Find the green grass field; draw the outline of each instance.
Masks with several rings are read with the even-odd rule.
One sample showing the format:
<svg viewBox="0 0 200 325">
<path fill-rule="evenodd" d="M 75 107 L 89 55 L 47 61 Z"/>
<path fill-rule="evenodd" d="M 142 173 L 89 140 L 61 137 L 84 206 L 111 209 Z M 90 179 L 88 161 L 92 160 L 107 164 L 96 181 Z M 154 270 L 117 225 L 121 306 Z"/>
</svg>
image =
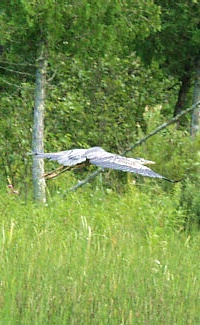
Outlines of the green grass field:
<svg viewBox="0 0 200 325">
<path fill-rule="evenodd" d="M 186 217 L 178 206 L 179 187 L 175 185 L 172 193 L 154 193 L 150 196 L 135 189 L 129 190 L 124 194 L 118 195 L 112 192 L 94 191 L 79 191 L 63 199 L 57 195 L 44 207 L 37 207 L 31 203 L 25 204 L 17 197 L 2 194 L 0 205 L 0 221 L 1 225 L 0 248 L 0 324 L 5 325 L 25 324 L 29 325 L 74 324 L 110 324 L 160 324 L 200 324 L 200 235 L 197 229 L 189 232 L 184 229 L 184 221 Z"/>
</svg>

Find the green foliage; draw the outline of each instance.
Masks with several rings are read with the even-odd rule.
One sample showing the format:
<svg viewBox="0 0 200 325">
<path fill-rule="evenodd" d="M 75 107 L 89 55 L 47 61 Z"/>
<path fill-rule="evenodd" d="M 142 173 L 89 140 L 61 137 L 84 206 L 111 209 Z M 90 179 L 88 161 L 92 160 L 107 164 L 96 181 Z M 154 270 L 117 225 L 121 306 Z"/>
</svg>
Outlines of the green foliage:
<svg viewBox="0 0 200 325">
<path fill-rule="evenodd" d="M 160 7 L 161 13 L 160 17 L 161 21 L 161 29 L 157 32 L 150 35 L 147 40 L 146 40 L 141 43 L 139 39 L 136 46 L 138 52 L 146 62 L 150 63 L 153 58 L 158 62 L 160 62 L 160 66 L 171 75 L 176 76 L 180 80 L 183 75 L 190 74 L 194 71 L 195 64 L 199 56 L 199 50 L 200 46 L 199 39 L 199 6 L 197 2 L 181 0 L 175 1 L 169 1 L 157 0 L 156 3 Z"/>
<path fill-rule="evenodd" d="M 199 182 L 199 176 L 197 176 L 195 180 L 192 182 L 187 179 L 184 184 L 183 186 L 182 197 L 181 203 L 184 209 L 184 210 L 188 212 L 187 223 L 191 228 L 198 226 L 199 228 L 200 224 L 200 202 L 199 204 L 200 197 L 199 193 L 197 190 L 197 185 Z"/>
<path fill-rule="evenodd" d="M 181 318 L 182 322 L 195 323 L 199 321 L 198 296 L 200 285 L 198 276 L 199 272 L 199 233 L 194 231 L 189 234 L 181 232 L 186 217 L 177 205 L 178 189 L 174 189 L 174 195 L 168 195 L 164 192 L 150 195 L 141 192 L 134 185 L 126 194 L 121 196 L 108 192 L 86 190 L 70 195 L 64 201 L 57 195 L 47 206 L 39 208 L 30 203 L 25 205 L 18 199 L 2 192 L 0 205 L 1 225 L 0 245 L 1 249 L 1 276 L 0 297 L 1 319 L 4 324 L 59 324 L 63 323 L 80 324 L 99 323 L 106 324 L 131 323 L 173 324 Z"/>
<path fill-rule="evenodd" d="M 159 91 L 160 88 L 166 88 L 168 85 L 168 81 L 163 79 L 163 75 L 158 68 L 154 65 L 154 71 L 145 67 L 140 61 L 134 53 L 123 59 L 116 56 L 112 57 L 108 55 L 99 60 L 91 59 L 89 65 L 77 58 L 63 63 L 63 68 L 61 73 L 57 75 L 52 85 L 47 106 L 46 125 L 47 140 L 56 137 L 56 139 L 62 138 L 62 146 L 65 138 L 67 148 L 71 139 L 71 146 L 83 145 L 101 145 L 108 149 L 123 152 L 125 148 L 136 141 L 138 124 L 145 130 L 147 124 L 143 117 L 144 110 L 146 105 L 153 105 L 166 101 L 166 94 Z M 172 96 L 168 105 L 172 102 L 174 96 Z M 55 121 L 52 126 L 52 120 Z"/>
<path fill-rule="evenodd" d="M 176 99 L 178 87 L 173 85 L 178 81 L 173 76 L 167 77 L 178 63 L 176 56 L 167 71 L 162 69 L 167 58 L 165 33 L 172 38 L 172 46 L 167 49 L 173 52 L 180 32 L 181 23 L 177 21 L 177 10 L 180 9 L 182 22 L 189 27 L 183 35 L 191 36 L 189 49 L 183 50 L 181 55 L 187 55 L 189 50 L 194 55 L 198 47 L 198 33 L 195 27 L 197 23 L 196 3 L 187 4 L 180 1 L 176 4 L 147 1 L 110 2 L 104 1 L 61 2 L 59 7 L 52 1 L 21 1 L 17 3 L 2 1 L 0 7 L 1 43 L 4 47 L 0 67 L 1 71 L 0 86 L 2 93 L 0 101 L 1 106 L 0 119 L 1 178 L 3 179 L 1 186 L 5 187 L 6 177 L 10 177 L 14 185 L 19 187 L 22 198 L 30 197 L 31 158 L 25 154 L 31 150 L 32 108 L 34 104 L 34 85 L 36 61 L 41 43 L 45 46 L 48 59 L 48 73 L 45 127 L 45 150 L 61 150 L 66 148 L 99 145 L 114 152 L 123 152 L 126 148 L 135 143 L 137 139 L 153 129 L 165 120 L 164 116 L 170 116 Z M 156 161 L 155 170 L 170 178 L 177 179 L 182 178 L 188 169 L 188 189 L 191 185 L 193 193 L 196 182 L 196 169 L 191 168 L 191 163 L 199 150 L 190 143 L 188 134 L 189 122 L 185 131 L 176 129 L 172 126 L 148 141 L 141 148 L 137 148 L 131 156 L 142 156 Z M 102 176 L 102 181 L 98 180 L 88 187 L 93 190 L 97 186 L 120 193 L 125 190 L 133 176 L 110 171 Z M 152 43 L 145 40 L 153 37 L 161 51 L 155 56 L 151 66 L 146 68 L 134 52 L 139 41 L 143 51 L 142 40 L 151 47 Z M 49 185 L 50 194 L 69 188 L 85 175 L 85 170 L 80 173 L 70 173 Z M 156 193 L 163 189 L 168 193 L 172 186 L 163 182 L 146 180 L 139 181 L 140 186 L 154 184 Z M 198 209 L 198 196 L 194 193 L 192 202 L 183 186 L 180 191 L 183 198 L 188 198 L 188 210 L 191 205 L 195 215 Z M 177 77 L 179 66 L 173 75 Z M 150 56 L 150 49 L 144 53 Z M 181 45 L 186 44 L 182 40 Z M 157 109 L 161 105 L 163 109 Z"/>
<path fill-rule="evenodd" d="M 24 83 L 19 92 L 12 93 L 12 97 L 7 91 L 0 99 L 1 106 L 0 117 L 0 145 L 1 155 L 0 160 L 2 168 L 1 169 L 1 176 L 3 176 L 6 182 L 6 177 L 9 177 L 14 185 L 20 179 L 23 184 L 24 188 L 26 188 L 28 181 L 30 184 L 30 172 L 31 166 L 27 154 L 30 150 L 31 144 L 31 123 L 32 111 L 31 106 L 33 105 L 32 98 L 32 89 L 30 84 Z"/>
<path fill-rule="evenodd" d="M 138 104 L 140 91 L 139 86 L 140 80 L 144 79 L 140 71 L 136 77 L 137 87 L 135 91 L 132 84 L 126 94 L 125 89 L 134 77 L 131 71 L 137 69 L 137 59 L 132 54 L 132 49 L 128 50 L 127 45 L 130 40 L 134 40 L 136 34 L 145 36 L 152 30 L 157 30 L 159 26 L 159 8 L 151 2 L 141 1 L 123 3 L 103 1 L 62 2 L 58 5 L 52 1 L 39 2 L 34 0 L 28 2 L 22 0 L 17 3 L 10 1 L 1 1 L 0 8 L 1 42 L 3 49 L 3 54 L 0 58 L 1 64 L 0 68 L 3 76 L 0 80 L 0 86 L 3 92 L 1 103 L 3 119 L 1 125 L 1 147 L 4 151 L 2 157 L 4 169 L 3 174 L 9 174 L 13 182 L 17 179 L 22 180 L 20 174 L 24 174 L 24 169 L 20 169 L 18 165 L 25 162 L 18 158 L 24 156 L 24 151 L 31 148 L 30 133 L 30 126 L 32 122 L 32 115 L 30 111 L 34 100 L 32 89 L 34 87 L 35 71 L 37 64 L 38 55 L 41 51 L 41 46 L 45 47 L 44 51 L 49 63 L 49 74 L 50 80 L 56 69 L 53 85 L 49 84 L 49 98 L 47 102 L 46 127 L 47 140 L 53 146 L 56 141 L 62 146 L 103 144 L 106 148 L 115 131 L 116 139 L 112 147 L 122 148 L 125 141 L 132 141 L 135 132 L 134 125 L 143 114 L 132 106 Z M 139 104 L 139 108 L 143 108 L 143 99 Z M 131 57 L 126 60 L 127 52 Z M 130 111 L 132 120 L 129 125 Z M 23 121 L 23 126 L 16 120 Z M 17 145 L 22 140 L 24 145 Z M 13 164 L 13 156 L 16 165 Z M 144 19 L 143 15 L 149 18 Z M 46 145 L 47 150 L 50 145 Z"/>
<path fill-rule="evenodd" d="M 194 139 L 192 141 L 191 151 L 193 154 L 190 158 L 186 167 L 187 169 L 186 178 L 183 184 L 181 203 L 184 209 L 187 211 L 188 215 L 188 223 L 192 228 L 195 224 L 196 225 L 200 226 L 200 206 L 199 202 L 200 197 L 199 195 L 199 191 L 197 190 L 200 179 L 200 150 L 199 152 L 200 139 L 199 135 Z"/>
<path fill-rule="evenodd" d="M 187 210 L 187 221 L 190 226 L 195 225 L 200 225 L 200 217 L 199 194 L 197 190 L 197 185 L 199 182 L 199 175 L 200 157 L 199 150 L 200 140 L 199 136 L 192 138 L 188 133 L 183 130 L 175 128 L 177 126 L 172 125 L 147 141 L 143 147 L 135 149 L 139 156 L 145 156 L 156 162 L 154 170 L 171 179 L 181 179 L 180 186 L 180 198 L 179 203 L 186 212 Z M 148 120 L 151 127 L 148 131 L 149 132 L 156 128 L 156 124 L 162 124 L 162 117 L 160 108 L 158 106 L 157 108 L 146 110 L 144 118 Z M 171 184 L 162 183 L 163 188 L 167 191 L 171 189 Z"/>
</svg>

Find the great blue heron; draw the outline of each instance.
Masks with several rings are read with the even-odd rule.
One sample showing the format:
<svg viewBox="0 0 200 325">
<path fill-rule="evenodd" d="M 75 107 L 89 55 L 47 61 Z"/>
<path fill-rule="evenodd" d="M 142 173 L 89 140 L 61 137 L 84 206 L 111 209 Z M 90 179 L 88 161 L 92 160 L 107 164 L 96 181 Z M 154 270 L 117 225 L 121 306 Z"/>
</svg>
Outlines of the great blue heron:
<svg viewBox="0 0 200 325">
<path fill-rule="evenodd" d="M 154 164 L 154 161 L 147 160 L 140 158 L 137 159 L 133 158 L 129 158 L 108 152 L 100 147 L 94 147 L 87 149 L 76 149 L 57 152 L 51 153 L 35 153 L 36 158 L 46 158 L 52 161 L 56 161 L 63 166 L 59 168 L 43 175 L 47 179 L 55 177 L 67 170 L 78 168 L 91 164 L 98 166 L 102 168 L 107 168 L 124 171 L 125 172 L 130 172 L 144 176 L 163 179 L 172 182 L 176 182 L 165 177 L 155 172 L 149 168 L 144 165 L 149 164 Z"/>
</svg>

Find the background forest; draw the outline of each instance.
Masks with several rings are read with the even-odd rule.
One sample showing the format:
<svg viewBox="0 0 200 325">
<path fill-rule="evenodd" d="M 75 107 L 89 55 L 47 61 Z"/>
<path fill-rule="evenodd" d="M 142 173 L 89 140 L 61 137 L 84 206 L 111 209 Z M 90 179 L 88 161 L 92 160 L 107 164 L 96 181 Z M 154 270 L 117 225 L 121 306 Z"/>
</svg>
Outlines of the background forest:
<svg viewBox="0 0 200 325">
<path fill-rule="evenodd" d="M 1 239 L 0 309 L 2 313 L 3 324 L 191 324 L 199 324 L 200 291 L 198 256 L 199 246 L 200 194 L 198 186 L 200 179 L 200 158 L 199 143 L 200 107 L 196 104 L 200 99 L 200 6 L 197 0 L 164 1 L 160 0 L 99 1 L 29 0 L 9 1 L 1 0 L 0 7 L 0 175 L 1 201 L 0 205 Z M 171 179 L 183 179 L 180 183 L 173 184 L 158 180 L 146 179 L 117 171 L 105 171 L 74 193 L 71 188 L 94 171 L 93 167 L 79 171 L 66 173 L 46 184 L 47 204 L 37 206 L 33 201 L 34 184 L 33 159 L 29 153 L 35 150 L 37 112 L 43 108 L 44 132 L 40 145 L 46 152 L 89 147 L 98 145 L 111 152 L 122 153 L 126 151 L 128 157 L 142 157 L 156 161 L 155 171 Z M 165 122 L 176 116 L 193 105 L 193 109 L 169 126 L 134 148 L 137 142 Z M 49 170 L 57 165 L 46 162 L 44 170 Z M 18 194 L 14 196 L 9 184 L 13 185 Z M 43 131 L 43 123 L 38 128 Z"/>
</svg>

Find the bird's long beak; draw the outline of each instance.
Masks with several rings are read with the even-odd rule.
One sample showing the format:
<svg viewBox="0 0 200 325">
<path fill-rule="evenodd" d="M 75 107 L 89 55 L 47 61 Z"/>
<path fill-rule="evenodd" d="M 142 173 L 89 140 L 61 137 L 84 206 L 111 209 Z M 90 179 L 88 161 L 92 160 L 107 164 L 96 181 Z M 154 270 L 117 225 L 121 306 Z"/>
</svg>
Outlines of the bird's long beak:
<svg viewBox="0 0 200 325">
<path fill-rule="evenodd" d="M 142 158 L 141 158 L 139 159 L 138 159 L 140 163 L 140 164 L 145 165 L 151 164 L 155 164 L 155 162 L 150 160 L 146 160 Z"/>
<path fill-rule="evenodd" d="M 155 162 L 150 160 L 145 160 L 145 162 L 143 163 L 148 164 L 155 164 Z"/>
</svg>

